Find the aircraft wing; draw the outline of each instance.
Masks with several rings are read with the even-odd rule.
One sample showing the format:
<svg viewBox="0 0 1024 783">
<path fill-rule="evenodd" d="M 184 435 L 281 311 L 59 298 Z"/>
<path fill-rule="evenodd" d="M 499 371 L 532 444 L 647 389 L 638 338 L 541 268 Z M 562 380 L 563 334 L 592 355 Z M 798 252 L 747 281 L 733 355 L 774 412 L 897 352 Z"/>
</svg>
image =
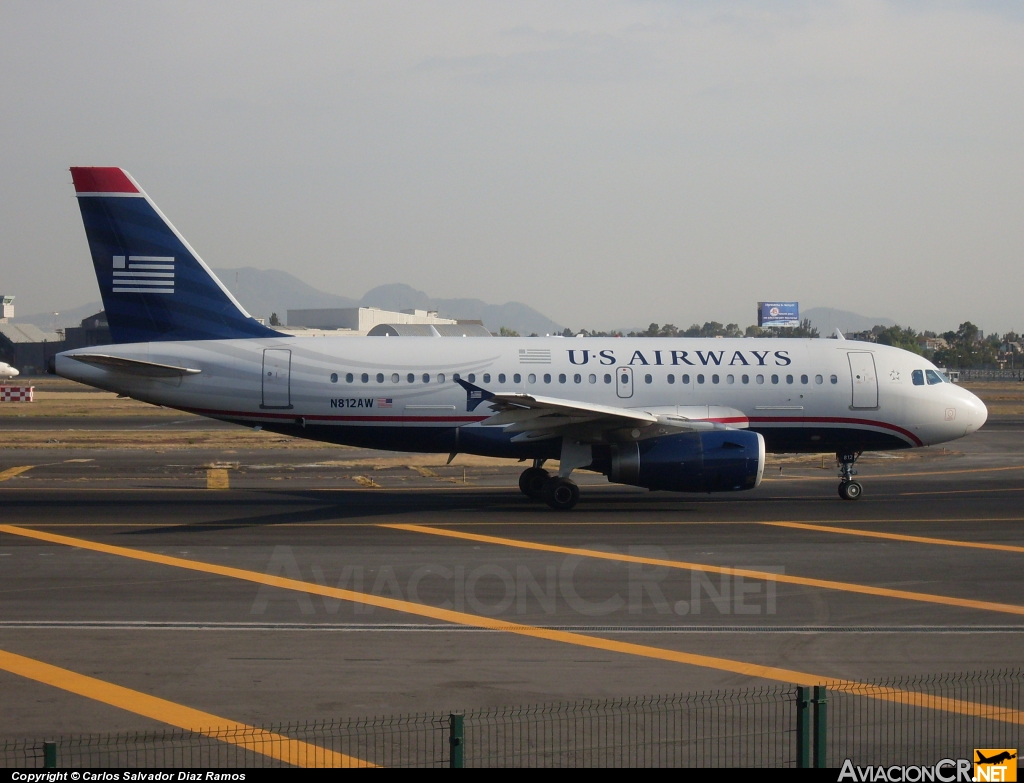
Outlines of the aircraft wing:
<svg viewBox="0 0 1024 783">
<path fill-rule="evenodd" d="M 472 411 L 485 402 L 494 414 L 480 423 L 484 426 L 503 426 L 508 433 L 517 433 L 512 442 L 536 440 L 568 435 L 581 442 L 604 442 L 608 434 L 616 430 L 639 429 L 647 436 L 676 432 L 714 429 L 723 426 L 712 422 L 693 420 L 683 416 L 521 393 L 493 393 L 459 378 L 458 383 L 467 390 L 467 410 Z"/>
<path fill-rule="evenodd" d="M 69 358 L 85 363 L 109 368 L 135 375 L 150 377 L 172 377 L 199 374 L 202 370 L 120 357 L 103 354 L 69 354 Z"/>
</svg>

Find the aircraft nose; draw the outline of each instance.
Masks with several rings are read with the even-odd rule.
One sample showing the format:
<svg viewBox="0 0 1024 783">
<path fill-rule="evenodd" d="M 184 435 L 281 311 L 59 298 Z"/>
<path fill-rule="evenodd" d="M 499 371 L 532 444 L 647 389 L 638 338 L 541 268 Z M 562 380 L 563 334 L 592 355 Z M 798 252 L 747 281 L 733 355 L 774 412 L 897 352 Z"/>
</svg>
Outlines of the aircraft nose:
<svg viewBox="0 0 1024 783">
<path fill-rule="evenodd" d="M 960 389 L 964 397 L 960 404 L 965 409 L 967 429 L 968 433 L 976 431 L 984 425 L 988 417 L 988 412 L 987 407 L 981 399 L 971 392 L 964 389 Z"/>
</svg>

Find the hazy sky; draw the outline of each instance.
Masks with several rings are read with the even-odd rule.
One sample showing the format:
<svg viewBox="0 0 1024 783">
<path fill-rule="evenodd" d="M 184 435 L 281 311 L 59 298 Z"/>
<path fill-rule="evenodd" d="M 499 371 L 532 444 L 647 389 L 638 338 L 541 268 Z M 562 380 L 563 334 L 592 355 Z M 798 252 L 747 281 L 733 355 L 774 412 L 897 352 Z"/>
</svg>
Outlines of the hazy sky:
<svg viewBox="0 0 1024 783">
<path fill-rule="evenodd" d="M 129 170 L 211 266 L 279 268 L 331 292 L 357 297 L 379 283 L 405 282 L 436 296 L 525 301 L 561 323 L 590 328 L 658 322 L 756 321 L 756 300 L 780 298 L 893 318 L 916 327 L 946 330 L 969 318 L 988 331 L 1024 328 L 1024 4 L 1017 2 L 479 2 L 56 2 L 0 0 L 0 292 L 16 294 L 20 314 L 79 305 L 99 298 L 68 171 L 70 165 L 121 165 Z"/>
</svg>

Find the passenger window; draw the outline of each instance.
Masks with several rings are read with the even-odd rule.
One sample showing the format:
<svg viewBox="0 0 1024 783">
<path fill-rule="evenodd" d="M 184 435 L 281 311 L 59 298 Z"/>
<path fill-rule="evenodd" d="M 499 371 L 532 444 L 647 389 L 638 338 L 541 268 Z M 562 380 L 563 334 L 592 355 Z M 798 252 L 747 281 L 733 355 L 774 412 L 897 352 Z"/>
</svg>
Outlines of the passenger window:
<svg viewBox="0 0 1024 783">
<path fill-rule="evenodd" d="M 383 383 L 384 381 L 384 377 L 383 373 L 378 373 L 376 376 L 376 382 L 379 383 Z"/>
<path fill-rule="evenodd" d="M 779 376 L 773 374 L 771 377 L 771 381 L 774 385 L 779 383 Z"/>
<path fill-rule="evenodd" d="M 347 373 L 346 376 L 346 382 L 350 384 L 353 383 L 354 379 L 354 375 L 351 373 Z"/>
<path fill-rule="evenodd" d="M 475 383 L 476 379 L 476 378 L 475 374 L 471 373 L 467 376 L 467 378 L 468 382 L 473 383 Z"/>
<path fill-rule="evenodd" d="M 414 383 L 415 381 L 415 374 L 411 373 L 410 372 L 407 376 L 407 382 L 410 383 Z"/>
<path fill-rule="evenodd" d="M 719 383 L 720 379 L 720 378 L 717 374 L 713 374 L 712 377 L 712 383 L 717 384 Z"/>
<path fill-rule="evenodd" d="M 483 383 L 490 383 L 491 379 L 491 377 L 489 373 L 485 373 L 482 377 Z"/>
<path fill-rule="evenodd" d="M 330 381 L 333 383 L 337 383 L 338 379 L 338 377 L 337 373 L 332 373 L 330 376 Z"/>
<path fill-rule="evenodd" d="M 513 382 L 517 384 L 521 383 L 522 379 L 520 374 L 517 373 L 513 375 Z"/>
<path fill-rule="evenodd" d="M 703 374 L 697 374 L 696 379 L 698 384 L 702 384 L 705 382 L 705 378 Z"/>
<path fill-rule="evenodd" d="M 547 384 L 551 383 L 552 378 L 550 374 L 544 374 L 543 379 L 545 384 Z"/>
<path fill-rule="evenodd" d="M 675 383 L 675 376 L 672 374 L 668 374 L 667 377 L 667 381 L 670 385 Z"/>
<path fill-rule="evenodd" d="M 681 382 L 684 384 L 689 384 L 690 382 L 690 377 L 688 374 L 684 374 L 681 378 Z"/>
<path fill-rule="evenodd" d="M 604 377 L 604 383 L 607 384 L 611 384 L 612 382 L 612 378 L 611 374 L 605 374 Z"/>
<path fill-rule="evenodd" d="M 943 381 L 939 374 L 933 370 L 929 369 L 925 371 L 928 385 L 933 385 L 942 383 Z"/>
<path fill-rule="evenodd" d="M 786 379 L 787 384 L 791 384 L 794 382 L 794 378 L 792 375 L 788 375 L 787 374 Z"/>
<path fill-rule="evenodd" d="M 368 383 L 369 381 L 369 376 L 366 372 L 361 375 L 361 379 L 362 383 Z"/>
<path fill-rule="evenodd" d="M 462 378 L 461 377 L 459 373 L 453 373 L 453 381 L 458 381 Z"/>
<path fill-rule="evenodd" d="M 574 374 L 574 383 L 578 384 L 582 383 L 582 376 L 579 374 Z"/>
<path fill-rule="evenodd" d="M 749 379 L 750 381 L 749 375 L 744 374 L 741 379 L 743 384 L 749 384 Z"/>
<path fill-rule="evenodd" d="M 650 384 L 653 382 L 653 378 L 651 374 L 646 374 L 644 378 L 646 384 Z"/>
<path fill-rule="evenodd" d="M 590 384 L 596 384 L 597 380 L 597 378 L 596 374 L 590 374 L 588 379 Z"/>
<path fill-rule="evenodd" d="M 819 374 L 815 376 L 815 383 L 819 385 L 823 384 L 823 376 Z"/>
<path fill-rule="evenodd" d="M 801 383 L 804 384 L 808 384 L 809 380 L 808 376 L 806 375 L 801 375 Z"/>
<path fill-rule="evenodd" d="M 504 373 L 500 373 L 498 376 L 498 383 L 503 384 L 507 383 L 506 382 L 506 377 Z"/>
<path fill-rule="evenodd" d="M 559 383 L 563 383 L 562 384 L 566 383 L 567 378 L 565 374 L 559 374 L 558 379 Z"/>
<path fill-rule="evenodd" d="M 400 377 L 398 373 L 393 373 L 391 377 L 391 381 L 394 383 L 398 383 L 400 381 Z"/>
<path fill-rule="evenodd" d="M 445 381 L 445 376 L 442 372 L 437 375 L 437 382 L 440 383 L 444 383 Z"/>
<path fill-rule="evenodd" d="M 430 382 L 430 375 L 425 373 L 424 373 L 422 377 L 422 380 L 424 384 L 426 384 Z"/>
<path fill-rule="evenodd" d="M 726 376 L 726 380 L 728 384 L 733 384 L 735 379 L 733 375 L 731 374 L 730 374 Z"/>
<path fill-rule="evenodd" d="M 830 383 L 834 385 L 838 383 L 838 379 L 836 375 L 835 376 L 834 374 L 830 376 Z"/>
<path fill-rule="evenodd" d="M 537 377 L 535 374 L 532 373 L 528 375 L 528 381 L 531 385 L 532 384 L 536 383 Z"/>
</svg>

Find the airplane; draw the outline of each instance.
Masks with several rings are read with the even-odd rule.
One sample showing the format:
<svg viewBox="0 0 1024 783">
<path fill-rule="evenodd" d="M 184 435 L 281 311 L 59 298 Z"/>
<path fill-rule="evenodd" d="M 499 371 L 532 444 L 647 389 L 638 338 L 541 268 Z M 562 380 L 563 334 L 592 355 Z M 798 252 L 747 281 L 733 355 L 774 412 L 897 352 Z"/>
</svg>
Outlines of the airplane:
<svg viewBox="0 0 1024 783">
<path fill-rule="evenodd" d="M 1018 755 L 1009 751 L 1003 751 L 990 758 L 983 755 L 979 750 L 975 750 L 976 754 L 978 758 L 976 763 L 995 764 L 1005 761 L 1015 759 Z"/>
<path fill-rule="evenodd" d="M 0 362 L 0 378 L 13 378 L 20 375 L 20 371 L 16 368 L 4 362 Z"/>
<path fill-rule="evenodd" d="M 126 170 L 114 167 L 77 167 L 70 169 L 114 345 L 69 350 L 55 356 L 54 371 L 61 376 L 136 399 L 250 427 L 318 441 L 387 450 L 481 455 L 533 461 L 519 478 L 521 492 L 559 511 L 574 508 L 580 495 L 571 475 L 577 468 L 601 472 L 612 482 L 658 490 L 707 493 L 754 489 L 762 482 L 766 453 L 836 453 L 840 498 L 853 501 L 863 494 L 854 466 L 862 451 L 918 448 L 961 438 L 984 425 L 988 409 L 974 394 L 951 383 L 929 360 L 898 348 L 842 339 L 744 338 L 449 338 L 430 337 L 302 339 L 278 333 L 249 315 Z M 560 461 L 556 475 L 543 469 L 547 460 Z"/>
</svg>

